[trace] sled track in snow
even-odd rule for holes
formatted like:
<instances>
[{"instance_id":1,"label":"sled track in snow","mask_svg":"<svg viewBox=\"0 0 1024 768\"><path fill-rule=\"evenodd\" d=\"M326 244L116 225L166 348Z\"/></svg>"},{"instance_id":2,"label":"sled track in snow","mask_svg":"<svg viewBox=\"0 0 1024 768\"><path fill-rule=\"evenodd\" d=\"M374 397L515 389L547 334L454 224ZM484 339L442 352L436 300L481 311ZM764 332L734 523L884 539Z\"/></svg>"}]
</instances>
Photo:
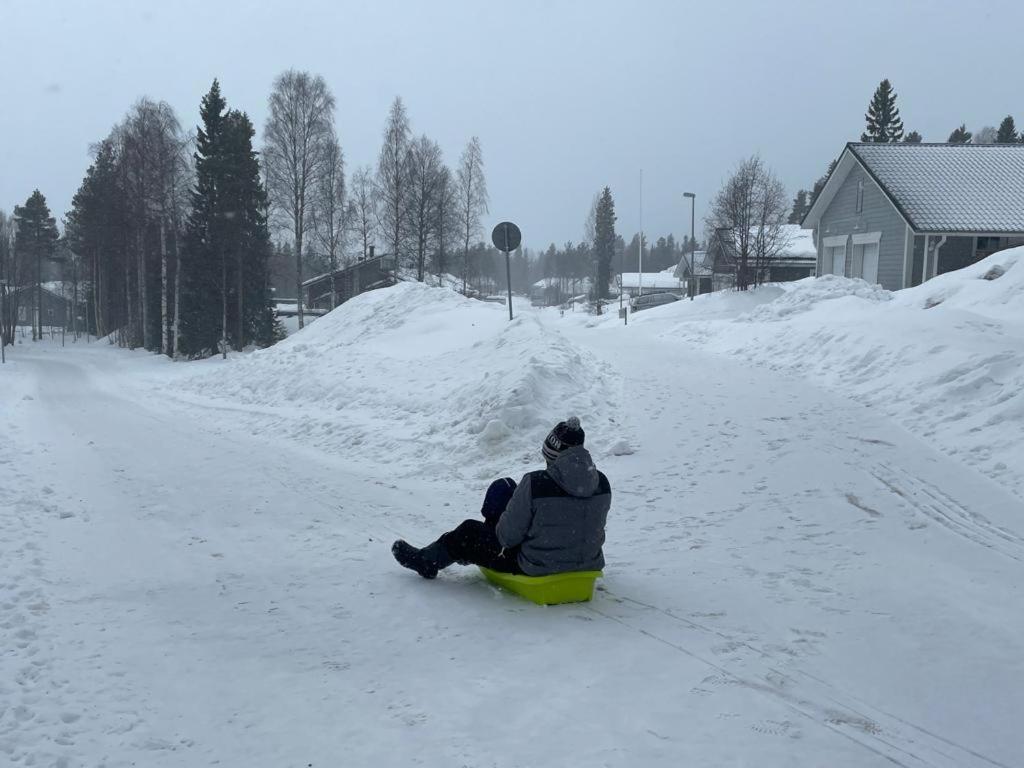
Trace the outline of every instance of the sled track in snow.
<instances>
[{"instance_id":1,"label":"sled track in snow","mask_svg":"<svg viewBox=\"0 0 1024 768\"><path fill-rule=\"evenodd\" d=\"M615 607L612 611L600 602L586 605L589 611L698 661L715 673L701 681L712 685L728 684L741 686L775 700L806 720L829 729L895 765L911 768L925 766L932 768L1013 768L1007 764L843 692L825 680L797 669L784 669L782 661L768 651L742 639L648 603L601 588L600 594L611 600ZM679 634L657 624L663 617L689 630L683 641L672 637ZM733 658L727 664L717 660L714 648L724 642ZM742 674L733 671L738 665L743 668Z\"/></svg>"},{"instance_id":2,"label":"sled track in snow","mask_svg":"<svg viewBox=\"0 0 1024 768\"><path fill-rule=\"evenodd\" d=\"M907 507L960 537L995 551L1002 555L1019 562L1024 562L1024 539L1013 532L996 525L979 513L973 511L931 483L903 470L876 465L871 471L871 475L893 494L903 501Z\"/></svg>"}]
</instances>

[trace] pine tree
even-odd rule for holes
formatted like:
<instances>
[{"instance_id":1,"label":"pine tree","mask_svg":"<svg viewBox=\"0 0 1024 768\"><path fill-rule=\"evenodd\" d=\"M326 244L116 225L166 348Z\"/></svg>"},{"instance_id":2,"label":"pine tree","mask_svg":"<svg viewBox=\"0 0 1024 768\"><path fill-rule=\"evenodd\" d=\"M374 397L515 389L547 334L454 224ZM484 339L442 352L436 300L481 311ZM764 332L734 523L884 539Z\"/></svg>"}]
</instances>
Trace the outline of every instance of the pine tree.
<instances>
[{"instance_id":1,"label":"pine tree","mask_svg":"<svg viewBox=\"0 0 1024 768\"><path fill-rule=\"evenodd\" d=\"M33 342L42 338L42 260L53 258L59 236L55 220L51 215L45 198L37 188L29 197L24 206L14 206L14 218L16 232L14 248L17 256L26 259L34 265L35 277L35 305L33 325Z\"/></svg>"},{"instance_id":2,"label":"pine tree","mask_svg":"<svg viewBox=\"0 0 1024 768\"><path fill-rule=\"evenodd\" d=\"M923 139L922 138L921 134L916 131L912 131L905 135L904 140L903 138L904 143L921 143Z\"/></svg>"},{"instance_id":3,"label":"pine tree","mask_svg":"<svg viewBox=\"0 0 1024 768\"><path fill-rule=\"evenodd\" d=\"M861 135L861 142L885 143L902 141L903 135L903 125L896 103L897 96L888 80L884 79L877 88L870 103L865 117L867 124L866 132Z\"/></svg>"},{"instance_id":4,"label":"pine tree","mask_svg":"<svg viewBox=\"0 0 1024 768\"><path fill-rule=\"evenodd\" d=\"M962 124L951 133L947 140L948 143L959 144L969 144L972 138L972 133L966 129L966 125Z\"/></svg>"},{"instance_id":5,"label":"pine tree","mask_svg":"<svg viewBox=\"0 0 1024 768\"><path fill-rule=\"evenodd\" d=\"M615 227L616 218L613 199L609 187L605 186L603 190L597 205L595 216L595 235L593 245L593 252L595 267L595 274L594 297L598 302L608 298L612 259L614 255L616 238Z\"/></svg>"},{"instance_id":6,"label":"pine tree","mask_svg":"<svg viewBox=\"0 0 1024 768\"><path fill-rule=\"evenodd\" d=\"M1001 122L997 132L996 143L1017 143L1023 136L1018 136L1013 116L1008 115Z\"/></svg>"}]
</instances>

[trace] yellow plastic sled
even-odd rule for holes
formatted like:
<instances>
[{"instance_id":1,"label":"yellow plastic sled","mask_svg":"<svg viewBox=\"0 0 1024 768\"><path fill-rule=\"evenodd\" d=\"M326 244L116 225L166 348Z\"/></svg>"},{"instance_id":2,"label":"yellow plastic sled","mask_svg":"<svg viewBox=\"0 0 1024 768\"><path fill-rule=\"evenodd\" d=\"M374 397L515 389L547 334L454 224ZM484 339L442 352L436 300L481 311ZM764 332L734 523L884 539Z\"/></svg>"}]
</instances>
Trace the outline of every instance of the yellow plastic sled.
<instances>
[{"instance_id":1,"label":"yellow plastic sled","mask_svg":"<svg viewBox=\"0 0 1024 768\"><path fill-rule=\"evenodd\" d=\"M596 578L603 576L602 571L589 571L569 572L544 576L531 576L499 572L480 566L481 571L489 582L519 595L539 605L550 605L590 601L593 596Z\"/></svg>"}]
</instances>

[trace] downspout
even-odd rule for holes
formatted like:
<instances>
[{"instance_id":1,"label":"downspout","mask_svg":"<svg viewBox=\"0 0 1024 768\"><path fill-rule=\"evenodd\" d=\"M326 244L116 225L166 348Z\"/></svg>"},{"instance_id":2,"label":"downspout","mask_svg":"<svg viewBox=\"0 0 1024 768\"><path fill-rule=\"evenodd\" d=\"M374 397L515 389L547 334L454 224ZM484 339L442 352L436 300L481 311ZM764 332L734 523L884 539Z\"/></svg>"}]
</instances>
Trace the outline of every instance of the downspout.
<instances>
[{"instance_id":1,"label":"downspout","mask_svg":"<svg viewBox=\"0 0 1024 768\"><path fill-rule=\"evenodd\" d=\"M936 277L938 273L938 267L939 249L943 246L947 239L947 235L942 235L938 242L935 245L933 251L934 255L933 260L932 278Z\"/></svg>"}]
</instances>

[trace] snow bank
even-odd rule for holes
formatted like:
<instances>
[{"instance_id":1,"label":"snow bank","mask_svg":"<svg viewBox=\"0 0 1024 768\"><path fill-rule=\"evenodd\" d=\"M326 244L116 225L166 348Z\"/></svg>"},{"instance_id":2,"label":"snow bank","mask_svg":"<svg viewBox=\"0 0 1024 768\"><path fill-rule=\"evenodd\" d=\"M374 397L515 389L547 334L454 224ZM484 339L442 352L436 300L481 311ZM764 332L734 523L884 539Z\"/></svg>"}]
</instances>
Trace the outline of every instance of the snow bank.
<instances>
[{"instance_id":1,"label":"snow bank","mask_svg":"<svg viewBox=\"0 0 1024 768\"><path fill-rule=\"evenodd\" d=\"M827 275L817 279L809 278L792 283L790 288L770 302L760 304L748 314L741 317L741 320L751 322L780 320L798 314L812 310L822 302L845 299L852 297L871 303L890 301L893 294L876 284L870 284L860 279L850 279L833 275Z\"/></svg>"},{"instance_id":2,"label":"snow bank","mask_svg":"<svg viewBox=\"0 0 1024 768\"><path fill-rule=\"evenodd\" d=\"M783 285L780 296L729 317L722 309L738 305L736 293L707 304L720 319L701 322L700 304L661 320L665 335L683 338L712 352L737 356L772 368L790 371L884 412L932 444L991 475L1024 498L1024 247L997 253L968 268L941 276L920 286L893 293L859 280L830 276Z\"/></svg>"},{"instance_id":3,"label":"snow bank","mask_svg":"<svg viewBox=\"0 0 1024 768\"><path fill-rule=\"evenodd\" d=\"M542 438L554 423L572 413L580 416L591 440L614 437L604 414L613 412L614 388L603 365L542 324L536 315L521 316L509 324L504 306L467 299L451 291L415 283L402 283L358 296L272 348L243 356L180 381L178 390L209 401L230 402L242 418L271 419L277 432L323 450L405 474L471 472L482 478L509 469L509 462L536 464Z\"/></svg>"}]
</instances>

